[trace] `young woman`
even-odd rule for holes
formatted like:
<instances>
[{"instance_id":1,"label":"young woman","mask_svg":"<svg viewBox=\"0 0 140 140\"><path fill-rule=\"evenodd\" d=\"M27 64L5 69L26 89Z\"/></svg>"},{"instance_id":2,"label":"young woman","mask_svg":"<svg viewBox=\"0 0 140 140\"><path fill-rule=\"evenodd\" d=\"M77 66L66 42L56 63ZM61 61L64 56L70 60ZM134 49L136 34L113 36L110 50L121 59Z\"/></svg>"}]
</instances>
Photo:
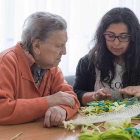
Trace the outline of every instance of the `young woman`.
<instances>
[{"instance_id":1,"label":"young woman","mask_svg":"<svg viewBox=\"0 0 140 140\"><path fill-rule=\"evenodd\" d=\"M74 85L74 89L78 96L81 105L85 105L89 102L93 101L109 99L115 101L119 99L128 98L132 96L140 97L140 39L140 27L139 22L136 16L130 9L126 8L113 8L104 15L97 29L95 37L93 40L95 44L88 54L82 58L80 60L77 66L75 83Z\"/></svg>"}]
</instances>

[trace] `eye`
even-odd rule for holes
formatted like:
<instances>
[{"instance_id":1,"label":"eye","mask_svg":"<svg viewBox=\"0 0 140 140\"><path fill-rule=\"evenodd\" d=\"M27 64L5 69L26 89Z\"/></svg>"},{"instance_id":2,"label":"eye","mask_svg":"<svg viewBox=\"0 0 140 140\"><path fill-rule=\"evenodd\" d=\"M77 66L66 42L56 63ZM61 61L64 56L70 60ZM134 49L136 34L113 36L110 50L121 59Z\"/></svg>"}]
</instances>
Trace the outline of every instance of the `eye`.
<instances>
[{"instance_id":1,"label":"eye","mask_svg":"<svg viewBox=\"0 0 140 140\"><path fill-rule=\"evenodd\" d=\"M57 45L56 48L61 48L61 45Z\"/></svg>"},{"instance_id":2,"label":"eye","mask_svg":"<svg viewBox=\"0 0 140 140\"><path fill-rule=\"evenodd\" d=\"M108 35L109 38L114 38L116 36L109 34Z\"/></svg>"},{"instance_id":3,"label":"eye","mask_svg":"<svg viewBox=\"0 0 140 140\"><path fill-rule=\"evenodd\" d=\"M129 36L124 35L119 37L122 39L125 39Z\"/></svg>"}]
</instances>

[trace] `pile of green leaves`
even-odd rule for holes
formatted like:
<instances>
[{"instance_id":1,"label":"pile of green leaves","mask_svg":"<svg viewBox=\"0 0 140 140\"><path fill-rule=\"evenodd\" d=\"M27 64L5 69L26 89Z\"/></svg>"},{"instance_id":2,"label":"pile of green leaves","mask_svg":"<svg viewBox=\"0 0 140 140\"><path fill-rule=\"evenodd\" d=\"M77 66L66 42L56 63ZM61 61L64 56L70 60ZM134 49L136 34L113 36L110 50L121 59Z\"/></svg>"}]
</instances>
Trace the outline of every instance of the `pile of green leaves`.
<instances>
[{"instance_id":1,"label":"pile of green leaves","mask_svg":"<svg viewBox=\"0 0 140 140\"><path fill-rule=\"evenodd\" d=\"M78 140L133 140L131 139L136 140L140 140L140 129L138 129L131 127L132 128L120 129L122 128L111 129L103 133L96 134L96 135L92 133L88 132L89 133L84 133L80 134L80 137L79 135Z\"/></svg>"}]
</instances>

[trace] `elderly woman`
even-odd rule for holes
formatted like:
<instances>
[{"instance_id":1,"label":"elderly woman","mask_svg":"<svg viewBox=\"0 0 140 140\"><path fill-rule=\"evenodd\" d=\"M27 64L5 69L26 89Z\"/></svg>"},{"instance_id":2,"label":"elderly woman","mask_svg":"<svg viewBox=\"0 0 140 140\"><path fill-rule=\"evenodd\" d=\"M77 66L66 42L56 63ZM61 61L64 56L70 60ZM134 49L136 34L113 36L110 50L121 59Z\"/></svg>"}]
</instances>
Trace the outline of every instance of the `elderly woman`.
<instances>
[{"instance_id":1,"label":"elderly woman","mask_svg":"<svg viewBox=\"0 0 140 140\"><path fill-rule=\"evenodd\" d=\"M67 28L66 21L62 17L50 13L42 12L36 12L28 17L25 21L23 28L22 35L22 41L17 43L15 46L1 53L0 54L0 104L0 124L16 124L28 122L33 121L37 119L45 117L44 121L44 125L49 127L54 126L60 125L65 119L69 119L71 117L78 111L79 105L76 94L73 92L72 87L65 82L64 77L61 71L57 66L61 60L62 55L66 55L66 49L67 35L66 28Z\"/></svg>"}]
</instances>

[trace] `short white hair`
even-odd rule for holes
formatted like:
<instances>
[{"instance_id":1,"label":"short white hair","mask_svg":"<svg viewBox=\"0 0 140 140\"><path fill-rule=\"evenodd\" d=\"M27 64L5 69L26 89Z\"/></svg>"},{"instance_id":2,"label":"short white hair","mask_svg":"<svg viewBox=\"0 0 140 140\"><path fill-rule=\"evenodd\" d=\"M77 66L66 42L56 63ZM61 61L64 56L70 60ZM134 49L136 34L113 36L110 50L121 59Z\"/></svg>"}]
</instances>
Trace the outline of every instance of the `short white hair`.
<instances>
[{"instance_id":1,"label":"short white hair","mask_svg":"<svg viewBox=\"0 0 140 140\"><path fill-rule=\"evenodd\" d=\"M31 46L32 48L32 44L36 39L40 39L41 41L45 41L50 35L53 32L59 30L66 30L67 28L67 24L66 22L61 16L47 12L38 12L31 14L25 21L23 27L21 39L22 41L22 47L30 50Z\"/></svg>"}]
</instances>

